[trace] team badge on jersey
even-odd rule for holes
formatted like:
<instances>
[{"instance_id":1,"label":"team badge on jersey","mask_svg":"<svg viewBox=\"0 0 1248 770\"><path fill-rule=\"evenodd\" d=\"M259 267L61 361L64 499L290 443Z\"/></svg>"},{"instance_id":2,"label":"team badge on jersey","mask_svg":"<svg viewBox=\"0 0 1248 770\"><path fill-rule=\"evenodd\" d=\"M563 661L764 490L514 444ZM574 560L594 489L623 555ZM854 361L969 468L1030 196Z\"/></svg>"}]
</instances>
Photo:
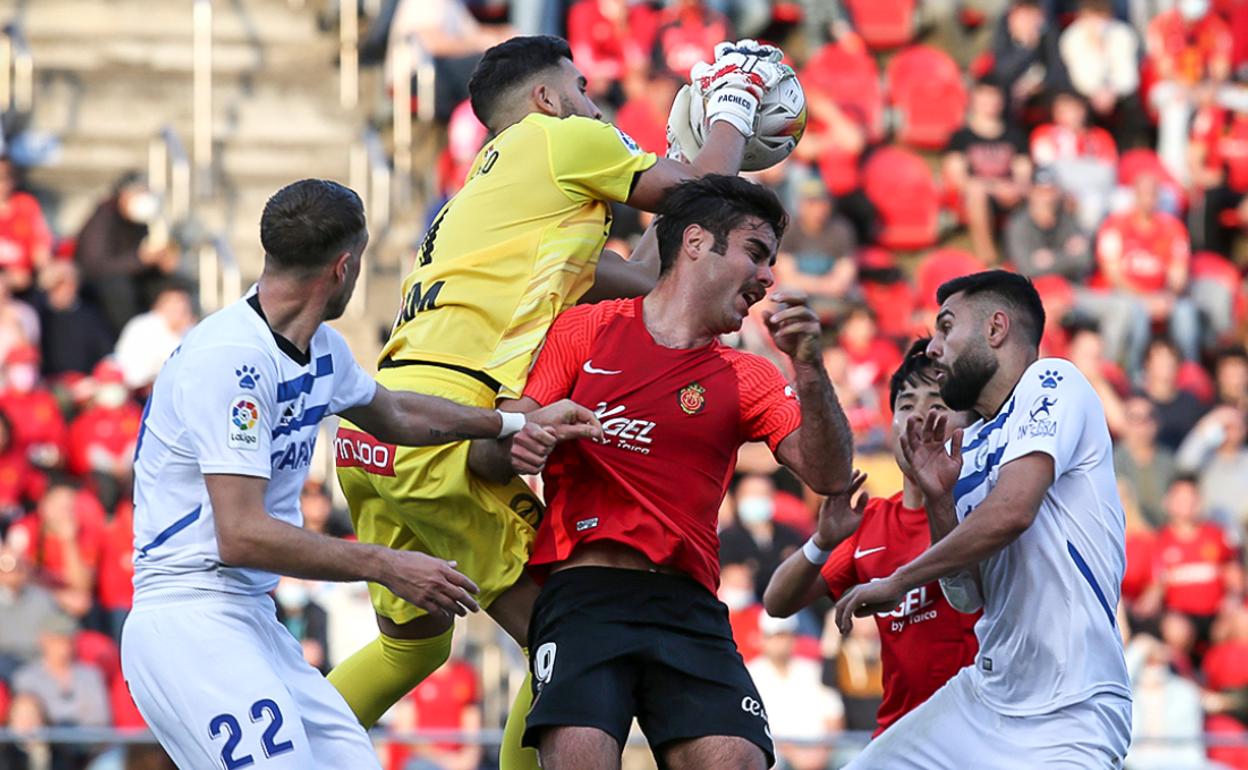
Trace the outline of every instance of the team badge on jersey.
<instances>
[{"instance_id":1,"label":"team badge on jersey","mask_svg":"<svg viewBox=\"0 0 1248 770\"><path fill-rule=\"evenodd\" d=\"M251 396L239 395L232 402L230 408L227 446L234 449L257 450L259 442L259 431L260 419L259 408L256 402Z\"/></svg>"},{"instance_id":2,"label":"team badge on jersey","mask_svg":"<svg viewBox=\"0 0 1248 770\"><path fill-rule=\"evenodd\" d=\"M704 399L705 388L696 382L694 382L682 388L679 394L679 405L684 412L689 415L694 415L700 412L705 406L705 397Z\"/></svg>"},{"instance_id":3,"label":"team badge on jersey","mask_svg":"<svg viewBox=\"0 0 1248 770\"><path fill-rule=\"evenodd\" d=\"M630 136L622 130L613 126L620 140L632 155L640 155L642 150L638 143Z\"/></svg>"}]
</instances>

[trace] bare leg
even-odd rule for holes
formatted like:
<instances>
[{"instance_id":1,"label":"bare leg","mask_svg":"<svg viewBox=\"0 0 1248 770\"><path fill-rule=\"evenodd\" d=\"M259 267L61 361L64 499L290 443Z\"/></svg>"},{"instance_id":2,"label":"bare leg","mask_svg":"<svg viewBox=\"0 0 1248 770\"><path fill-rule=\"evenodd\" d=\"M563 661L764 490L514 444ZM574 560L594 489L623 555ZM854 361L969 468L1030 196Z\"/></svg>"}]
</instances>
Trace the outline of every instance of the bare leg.
<instances>
[{"instance_id":1,"label":"bare leg","mask_svg":"<svg viewBox=\"0 0 1248 770\"><path fill-rule=\"evenodd\" d=\"M541 767L545 770L620 770L622 746L611 736L598 728L565 726L549 728L542 733L540 743ZM684 765L690 768L718 768L718 765ZM731 766L724 765L725 770ZM762 768L761 762L757 767Z\"/></svg>"},{"instance_id":2,"label":"bare leg","mask_svg":"<svg viewBox=\"0 0 1248 770\"><path fill-rule=\"evenodd\" d=\"M768 766L763 751L753 743L743 738L734 736L708 736L674 743L663 749L664 764L671 770L704 770L708 768L719 770L765 770Z\"/></svg>"}]
</instances>

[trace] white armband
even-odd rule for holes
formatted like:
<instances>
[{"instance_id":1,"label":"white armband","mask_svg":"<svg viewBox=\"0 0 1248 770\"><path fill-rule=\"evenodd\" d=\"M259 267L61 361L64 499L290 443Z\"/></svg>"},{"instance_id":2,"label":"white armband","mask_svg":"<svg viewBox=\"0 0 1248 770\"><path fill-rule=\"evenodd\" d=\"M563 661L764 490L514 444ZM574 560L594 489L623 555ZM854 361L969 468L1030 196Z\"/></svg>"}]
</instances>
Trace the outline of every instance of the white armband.
<instances>
[{"instance_id":1,"label":"white armband","mask_svg":"<svg viewBox=\"0 0 1248 770\"><path fill-rule=\"evenodd\" d=\"M821 549L815 544L813 534L802 547L802 554L810 563L816 566L823 566L830 557L831 551Z\"/></svg>"},{"instance_id":2,"label":"white armband","mask_svg":"<svg viewBox=\"0 0 1248 770\"><path fill-rule=\"evenodd\" d=\"M527 421L525 414L517 412L505 412L501 410L495 410L499 415L502 421L502 425L497 438L506 438L513 435L523 429Z\"/></svg>"}]
</instances>

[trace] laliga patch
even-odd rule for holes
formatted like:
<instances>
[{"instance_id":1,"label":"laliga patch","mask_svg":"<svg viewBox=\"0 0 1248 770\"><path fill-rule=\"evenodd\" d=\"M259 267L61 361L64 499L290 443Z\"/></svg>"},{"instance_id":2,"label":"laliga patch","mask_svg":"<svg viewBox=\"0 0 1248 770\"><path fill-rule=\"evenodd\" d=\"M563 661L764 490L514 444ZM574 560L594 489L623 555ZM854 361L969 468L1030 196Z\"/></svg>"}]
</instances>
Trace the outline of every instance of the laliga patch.
<instances>
[{"instance_id":1,"label":"laliga patch","mask_svg":"<svg viewBox=\"0 0 1248 770\"><path fill-rule=\"evenodd\" d=\"M637 142L629 135L617 127L613 126L620 140L632 155L638 155L642 153L642 150Z\"/></svg>"},{"instance_id":2,"label":"laliga patch","mask_svg":"<svg viewBox=\"0 0 1248 770\"><path fill-rule=\"evenodd\" d=\"M239 395L231 403L229 410L229 416L227 446L230 448L255 451L259 445L260 415L258 403L253 397L246 395Z\"/></svg>"}]
</instances>

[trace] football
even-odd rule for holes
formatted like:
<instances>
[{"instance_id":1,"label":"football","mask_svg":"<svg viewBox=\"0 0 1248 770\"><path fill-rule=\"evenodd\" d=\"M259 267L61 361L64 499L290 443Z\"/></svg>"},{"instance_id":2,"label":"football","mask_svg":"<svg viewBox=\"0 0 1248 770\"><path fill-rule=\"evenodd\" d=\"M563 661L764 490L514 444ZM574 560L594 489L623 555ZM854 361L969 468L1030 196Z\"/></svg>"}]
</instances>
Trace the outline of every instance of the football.
<instances>
[{"instance_id":1,"label":"football","mask_svg":"<svg viewBox=\"0 0 1248 770\"><path fill-rule=\"evenodd\" d=\"M801 84L792 68L785 66L786 73L780 82L766 94L758 108L754 135L747 142L741 167L741 171L760 171L771 167L788 157L793 151L803 135L807 121L806 99ZM705 101L694 98L690 105L690 123L700 149L705 137Z\"/></svg>"}]
</instances>

